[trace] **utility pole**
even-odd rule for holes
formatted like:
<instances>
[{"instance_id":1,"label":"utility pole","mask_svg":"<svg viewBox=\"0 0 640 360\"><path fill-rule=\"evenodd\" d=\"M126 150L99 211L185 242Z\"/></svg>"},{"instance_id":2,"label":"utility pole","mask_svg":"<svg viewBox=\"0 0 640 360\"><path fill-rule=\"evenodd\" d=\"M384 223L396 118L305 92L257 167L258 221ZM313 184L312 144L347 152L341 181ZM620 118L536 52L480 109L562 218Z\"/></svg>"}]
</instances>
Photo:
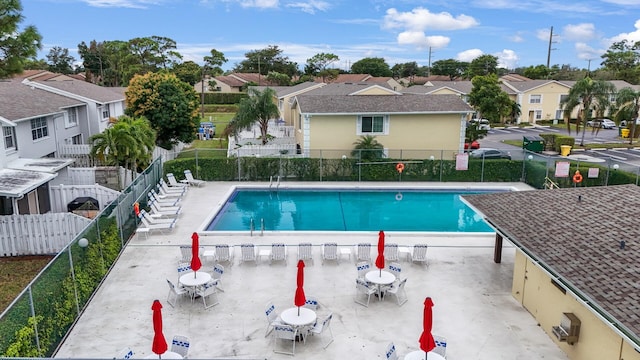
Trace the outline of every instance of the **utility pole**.
<instances>
[{"instance_id":1,"label":"utility pole","mask_svg":"<svg viewBox=\"0 0 640 360\"><path fill-rule=\"evenodd\" d=\"M429 49L428 58L428 63L427 76L430 76L431 68L431 62L432 48L430 45Z\"/></svg>"},{"instance_id":2,"label":"utility pole","mask_svg":"<svg viewBox=\"0 0 640 360\"><path fill-rule=\"evenodd\" d=\"M551 26L550 31L550 33L548 47L547 61L546 65L547 69L550 69L550 59L551 51L557 49L551 47L554 42L553 39L554 34L553 33L553 26Z\"/></svg>"},{"instance_id":3,"label":"utility pole","mask_svg":"<svg viewBox=\"0 0 640 360\"><path fill-rule=\"evenodd\" d=\"M204 108L205 88L205 80L206 64L204 64L202 69L202 73L201 94L201 116L204 121Z\"/></svg>"}]
</instances>

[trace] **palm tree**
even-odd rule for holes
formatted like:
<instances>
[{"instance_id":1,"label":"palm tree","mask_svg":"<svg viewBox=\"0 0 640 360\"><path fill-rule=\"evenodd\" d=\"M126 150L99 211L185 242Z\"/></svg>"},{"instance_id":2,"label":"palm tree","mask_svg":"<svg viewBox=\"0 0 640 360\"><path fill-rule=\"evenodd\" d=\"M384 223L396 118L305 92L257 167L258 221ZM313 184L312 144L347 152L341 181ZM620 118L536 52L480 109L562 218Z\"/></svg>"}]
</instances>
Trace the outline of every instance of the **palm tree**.
<instances>
[{"instance_id":1,"label":"palm tree","mask_svg":"<svg viewBox=\"0 0 640 360\"><path fill-rule=\"evenodd\" d=\"M363 135L360 139L353 143L355 145L354 149L351 153L352 157L357 157L361 160L369 161L382 158L384 157L384 146L376 140L375 136L369 135Z\"/></svg>"},{"instance_id":2,"label":"palm tree","mask_svg":"<svg viewBox=\"0 0 640 360\"><path fill-rule=\"evenodd\" d=\"M234 122L236 131L247 130L251 129L256 122L258 123L261 131L262 144L266 145L268 141L268 124L269 120L277 118L279 115L278 107L273 100L276 95L275 91L271 88L267 88L262 92L253 88L249 89L249 97L241 100L238 107L238 110L233 120Z\"/></svg>"},{"instance_id":3,"label":"palm tree","mask_svg":"<svg viewBox=\"0 0 640 360\"><path fill-rule=\"evenodd\" d=\"M620 107L618 111L621 112L626 112L631 114L631 116L627 123L627 126L630 127L630 140L629 144L633 143L634 134L636 126L636 119L638 118L640 109L640 90L637 91L631 88L627 87L620 90L617 95L616 99L616 103Z\"/></svg>"},{"instance_id":4,"label":"palm tree","mask_svg":"<svg viewBox=\"0 0 640 360\"><path fill-rule=\"evenodd\" d=\"M566 98L560 104L563 108L565 114L565 118L570 117L570 115L576 107L580 107L578 111L578 123L582 122L583 128L580 146L584 146L584 140L586 124L591 117L592 108L602 112L610 105L609 96L615 93L615 86L608 81L598 80L594 80L589 77L585 77L574 84Z\"/></svg>"}]
</instances>

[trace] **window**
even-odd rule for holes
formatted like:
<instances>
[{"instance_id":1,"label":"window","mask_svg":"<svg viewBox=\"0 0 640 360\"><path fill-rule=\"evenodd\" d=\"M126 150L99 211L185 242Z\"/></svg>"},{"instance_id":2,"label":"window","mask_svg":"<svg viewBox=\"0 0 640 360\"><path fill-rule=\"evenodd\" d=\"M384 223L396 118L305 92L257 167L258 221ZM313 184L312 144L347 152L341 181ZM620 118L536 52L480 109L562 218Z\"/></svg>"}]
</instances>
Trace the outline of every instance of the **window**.
<instances>
[{"instance_id":1,"label":"window","mask_svg":"<svg viewBox=\"0 0 640 360\"><path fill-rule=\"evenodd\" d=\"M101 110L102 114L102 119L104 120L108 120L110 116L110 113L108 105L104 105Z\"/></svg>"},{"instance_id":2,"label":"window","mask_svg":"<svg viewBox=\"0 0 640 360\"><path fill-rule=\"evenodd\" d=\"M542 95L530 95L529 102L531 104L540 104L541 102Z\"/></svg>"},{"instance_id":3,"label":"window","mask_svg":"<svg viewBox=\"0 0 640 360\"><path fill-rule=\"evenodd\" d=\"M42 139L40 138L48 137L48 129L47 120L44 116L39 118L33 119L32 118L31 123L32 139L35 140Z\"/></svg>"},{"instance_id":4,"label":"window","mask_svg":"<svg viewBox=\"0 0 640 360\"><path fill-rule=\"evenodd\" d=\"M7 150L14 150L16 149L16 145L14 129L13 127L3 127L4 143L6 151Z\"/></svg>"},{"instance_id":5,"label":"window","mask_svg":"<svg viewBox=\"0 0 640 360\"><path fill-rule=\"evenodd\" d=\"M77 108L74 107L67 110L67 113L65 117L65 127L67 128L75 126L77 126L78 122L78 113Z\"/></svg>"},{"instance_id":6,"label":"window","mask_svg":"<svg viewBox=\"0 0 640 360\"><path fill-rule=\"evenodd\" d=\"M560 95L560 99L559 103L561 103L566 102L569 96L567 95Z\"/></svg>"},{"instance_id":7,"label":"window","mask_svg":"<svg viewBox=\"0 0 640 360\"><path fill-rule=\"evenodd\" d=\"M385 134L387 128L386 124L388 120L387 116L381 115L376 115L374 116L360 116L358 119L358 135L365 134Z\"/></svg>"},{"instance_id":8,"label":"window","mask_svg":"<svg viewBox=\"0 0 640 360\"><path fill-rule=\"evenodd\" d=\"M542 118L542 110L535 110L535 120L541 120Z\"/></svg>"},{"instance_id":9,"label":"window","mask_svg":"<svg viewBox=\"0 0 640 360\"><path fill-rule=\"evenodd\" d=\"M82 136L83 135L79 134L72 137L71 138L71 144L76 145L82 144Z\"/></svg>"}]
</instances>

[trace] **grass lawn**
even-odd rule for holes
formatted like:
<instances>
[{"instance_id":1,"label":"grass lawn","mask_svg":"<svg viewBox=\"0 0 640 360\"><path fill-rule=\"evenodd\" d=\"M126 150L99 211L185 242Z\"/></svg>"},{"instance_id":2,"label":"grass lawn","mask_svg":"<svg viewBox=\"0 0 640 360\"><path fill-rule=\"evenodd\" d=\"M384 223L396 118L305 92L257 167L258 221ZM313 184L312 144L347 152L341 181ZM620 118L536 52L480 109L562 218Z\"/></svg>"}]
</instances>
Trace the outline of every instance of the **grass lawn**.
<instances>
[{"instance_id":1,"label":"grass lawn","mask_svg":"<svg viewBox=\"0 0 640 360\"><path fill-rule=\"evenodd\" d=\"M178 154L177 158L195 158L197 153L198 158L227 158L227 148L228 140L226 139L219 140L217 137L212 140L194 140L189 148L184 149Z\"/></svg>"},{"instance_id":2,"label":"grass lawn","mask_svg":"<svg viewBox=\"0 0 640 360\"><path fill-rule=\"evenodd\" d=\"M16 297L50 261L54 257L50 256L26 256L22 257L18 257L0 258L0 312L4 311L6 308Z\"/></svg>"},{"instance_id":3,"label":"grass lawn","mask_svg":"<svg viewBox=\"0 0 640 360\"><path fill-rule=\"evenodd\" d=\"M216 127L216 131L218 134L222 132L223 129L227 126L230 121L235 115L235 113L207 113L205 112L203 121L212 122Z\"/></svg>"}]
</instances>

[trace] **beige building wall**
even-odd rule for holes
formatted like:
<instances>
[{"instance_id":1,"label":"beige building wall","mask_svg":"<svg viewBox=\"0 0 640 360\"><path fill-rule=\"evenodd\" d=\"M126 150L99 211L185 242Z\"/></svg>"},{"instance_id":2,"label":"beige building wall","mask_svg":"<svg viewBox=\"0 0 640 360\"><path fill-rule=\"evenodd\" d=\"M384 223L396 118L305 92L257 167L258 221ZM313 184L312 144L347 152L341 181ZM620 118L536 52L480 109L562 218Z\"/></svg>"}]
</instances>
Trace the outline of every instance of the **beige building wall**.
<instances>
[{"instance_id":1,"label":"beige building wall","mask_svg":"<svg viewBox=\"0 0 640 360\"><path fill-rule=\"evenodd\" d=\"M560 102L562 95L568 95L570 88L554 82L551 82L544 85L528 91L518 94L518 102L521 106L521 111L520 122L526 122L534 124L538 121L545 120L562 119ZM540 102L536 103L538 98Z\"/></svg>"},{"instance_id":2,"label":"beige building wall","mask_svg":"<svg viewBox=\"0 0 640 360\"><path fill-rule=\"evenodd\" d=\"M538 322L540 326L559 347L573 360L590 360L609 359L640 360L640 354L634 350L632 345L627 342L599 318L569 291L564 292L561 288L555 285L549 275L517 249L514 264L512 294L532 315ZM581 322L579 337L577 342L570 346L567 342L559 342L552 332L552 327L560 324L563 313L573 313Z\"/></svg>"}]
</instances>

